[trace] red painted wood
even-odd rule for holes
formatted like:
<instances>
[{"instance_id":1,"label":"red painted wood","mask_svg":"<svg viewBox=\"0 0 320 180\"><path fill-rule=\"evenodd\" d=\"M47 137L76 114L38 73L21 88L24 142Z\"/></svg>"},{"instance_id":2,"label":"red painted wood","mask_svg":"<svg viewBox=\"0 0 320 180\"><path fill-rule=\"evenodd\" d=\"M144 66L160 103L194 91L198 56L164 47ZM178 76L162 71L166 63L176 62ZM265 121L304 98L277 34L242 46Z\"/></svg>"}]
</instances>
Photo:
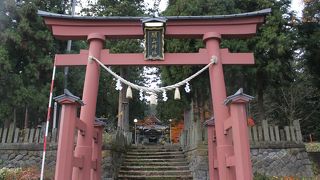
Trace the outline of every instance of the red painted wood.
<instances>
[{"instance_id":1,"label":"red painted wood","mask_svg":"<svg viewBox=\"0 0 320 180\"><path fill-rule=\"evenodd\" d=\"M77 144L75 150L75 156L80 157L84 157L84 164L83 168L74 168L72 179L75 180L90 180L91 172L92 154L92 150L93 136L94 130L93 126L95 118L97 97L98 91L100 70L100 66L95 62L91 62L87 61L86 72L83 93L83 100L84 106L81 107L80 118L86 125L87 129L86 130L85 136L82 136L80 132L78 134ZM101 50L103 46L105 37L97 33L88 35L89 45L89 55L94 56L100 59Z\"/></svg>"},{"instance_id":2,"label":"red painted wood","mask_svg":"<svg viewBox=\"0 0 320 180\"><path fill-rule=\"evenodd\" d=\"M221 49L220 54L221 52L221 57L224 65L229 65L246 64L254 64L254 57L253 53L230 53L228 49Z\"/></svg>"},{"instance_id":3,"label":"red painted wood","mask_svg":"<svg viewBox=\"0 0 320 180\"><path fill-rule=\"evenodd\" d=\"M93 149L92 156L92 160L95 164L96 165L96 169L93 169L91 172L91 180L101 180L102 169L101 165L102 159L102 136L104 128L103 126L95 125L94 128L96 131L96 141L92 143L92 151Z\"/></svg>"},{"instance_id":4,"label":"red painted wood","mask_svg":"<svg viewBox=\"0 0 320 180\"><path fill-rule=\"evenodd\" d=\"M234 149L235 154L234 155L234 161L236 172L236 174L237 180L251 180L253 179L252 172L252 165L250 157L250 147L248 133L246 109L246 104L249 100L239 98L241 99L239 99L234 101L230 104L229 105L230 109L230 113L232 121L232 125Z\"/></svg>"},{"instance_id":5,"label":"red painted wood","mask_svg":"<svg viewBox=\"0 0 320 180\"><path fill-rule=\"evenodd\" d=\"M61 116L60 129L58 144L56 169L55 170L55 180L69 180L72 178L72 174L73 168L75 161L73 153L74 147L74 134L75 124L77 113L77 107L80 105L74 102L67 100L69 99L66 99L59 102L62 104Z\"/></svg>"},{"instance_id":6,"label":"red painted wood","mask_svg":"<svg viewBox=\"0 0 320 180\"><path fill-rule=\"evenodd\" d=\"M232 136L224 134L224 122L228 117L228 109L223 103L226 98L226 91L224 77L223 68L221 59L220 42L219 36L215 33L209 33L204 36L205 37L204 41L205 41L209 56L216 56L218 60L217 64L215 64L209 67L209 72L211 89L211 93L213 106L213 110L215 118L215 126L217 149L217 155L219 178L218 180L230 180L235 179L235 173L234 169L227 167L226 162L226 157L233 154L232 140ZM211 172L210 174L210 179L214 178ZM212 149L208 149L208 151L215 151ZM212 167L208 168L212 170Z\"/></svg>"},{"instance_id":7,"label":"red painted wood","mask_svg":"<svg viewBox=\"0 0 320 180\"><path fill-rule=\"evenodd\" d=\"M116 65L125 66L157 66L180 65L205 65L210 62L210 58L208 56L207 50L202 49L197 53L165 53L165 60L149 61L145 61L143 53L112 54L107 51L109 50L103 50L101 53L101 60L105 65L110 66ZM57 54L55 57L55 66L77 66L86 65L88 60L88 51L81 51L80 54ZM226 49L222 49L221 52L222 64L254 64L254 58L252 53L231 53Z\"/></svg>"},{"instance_id":8,"label":"red painted wood","mask_svg":"<svg viewBox=\"0 0 320 180\"><path fill-rule=\"evenodd\" d=\"M78 55L56 55L54 63L58 66L68 66L87 65L83 94L83 99L85 106L82 107L80 117L87 126L87 130L84 136L79 135L75 152L77 157L83 157L83 169L74 168L72 180L92 180L101 177L101 173L98 171L101 160L101 158L98 152L100 147L93 140L93 124L95 113L98 87L99 77L99 65L93 61L88 62L88 56L91 55L102 61L106 65L121 65L128 66L137 65L148 66L171 65L204 65L209 63L212 56L218 57L218 63L210 66L209 70L214 116L215 114L215 128L208 128L208 140L209 168L210 179L219 180L231 180L238 179L238 175L242 180L249 180L253 178L245 175L248 171L252 173L248 163L248 156L242 156L241 153L249 153L247 145L241 146L242 141L248 144L248 140L243 133L247 132L243 125L235 123L232 118L232 127L239 127L241 130L235 130L234 134L230 132L224 133L224 125L229 115L228 109L223 103L226 98L226 93L223 70L223 64L254 64L254 58L252 53L231 53L226 49L220 49L220 38L242 38L251 36L255 34L258 26L264 22L264 15L236 16L226 18L204 19L183 19L175 18L167 20L165 38L193 38L204 39L206 44L206 49L198 51L200 53L165 53L165 61L145 61L142 53L138 54L110 54L107 49L102 51L103 42L104 38L113 39L117 38L122 39L130 38L143 39L143 31L141 21L137 19L126 20L112 19L97 20L64 18L60 17L44 17L45 22L51 29L55 37L59 39L71 40L76 39L89 39L90 43L89 51L83 51ZM243 113L239 113L239 108L236 108L237 111L232 111L238 118L243 119ZM92 162L97 162L96 171L92 169ZM228 167L228 164L234 164L235 161L235 166ZM242 136L240 141L235 136ZM237 141L234 147L232 140ZM243 151L237 150L244 147ZM242 165L243 167L237 168Z\"/></svg>"},{"instance_id":9,"label":"red painted wood","mask_svg":"<svg viewBox=\"0 0 320 180\"><path fill-rule=\"evenodd\" d=\"M94 33L98 33L107 37L108 38L138 38L143 39L143 31L141 21L137 20L126 21L110 20L99 20L95 21L84 19L63 19L55 17L44 17L45 23L52 29L53 35L57 38L66 40L71 39L86 39L89 34ZM250 17L237 17L226 19L216 19L194 20L168 20L166 26L166 31L165 36L171 38L182 38L186 37L191 38L197 38L201 39L206 32L215 32L221 34L222 38L239 37L248 37L254 35L256 32L258 25L264 23L264 16L252 16Z\"/></svg>"},{"instance_id":10,"label":"red painted wood","mask_svg":"<svg viewBox=\"0 0 320 180\"><path fill-rule=\"evenodd\" d=\"M208 132L207 130L208 136L208 156L209 172L209 177L214 177L215 175L214 169L215 163L218 164L216 163L218 162L214 162L215 159L214 154L213 148L214 150L214 144L213 146L214 140L213 141L214 137L214 134L213 136L214 131L214 127L212 126L208 126Z\"/></svg>"}]
</instances>

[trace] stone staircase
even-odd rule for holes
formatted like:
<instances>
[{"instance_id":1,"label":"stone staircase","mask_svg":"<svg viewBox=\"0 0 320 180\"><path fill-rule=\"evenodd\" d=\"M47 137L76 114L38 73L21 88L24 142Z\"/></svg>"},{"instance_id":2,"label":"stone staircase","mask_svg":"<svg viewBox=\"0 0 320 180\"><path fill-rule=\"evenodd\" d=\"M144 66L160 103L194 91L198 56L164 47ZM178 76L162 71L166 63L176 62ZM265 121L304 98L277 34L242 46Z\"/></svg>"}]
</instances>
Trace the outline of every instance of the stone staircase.
<instances>
[{"instance_id":1,"label":"stone staircase","mask_svg":"<svg viewBox=\"0 0 320 180\"><path fill-rule=\"evenodd\" d=\"M118 179L129 180L137 179L144 180L173 180L177 179L182 180L188 180L193 179L183 152L179 147L180 146L170 145L166 146L154 145L153 146L149 145L150 146L133 146L126 154L124 162L121 167L119 172Z\"/></svg>"}]
</instances>

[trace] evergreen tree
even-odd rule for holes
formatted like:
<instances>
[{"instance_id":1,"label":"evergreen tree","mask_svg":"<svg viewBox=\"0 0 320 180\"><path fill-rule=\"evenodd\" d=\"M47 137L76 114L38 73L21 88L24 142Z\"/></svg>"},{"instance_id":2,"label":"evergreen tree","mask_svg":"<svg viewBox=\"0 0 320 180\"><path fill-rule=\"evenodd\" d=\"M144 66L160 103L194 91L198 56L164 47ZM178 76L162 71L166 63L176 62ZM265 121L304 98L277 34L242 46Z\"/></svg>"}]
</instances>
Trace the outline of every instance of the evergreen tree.
<instances>
[{"instance_id":1,"label":"evergreen tree","mask_svg":"<svg viewBox=\"0 0 320 180\"><path fill-rule=\"evenodd\" d=\"M294 44L295 36L295 32L291 24L291 15L288 9L291 1L269 1L265 0L259 1L248 0L234 1L233 0L223 1L202 0L198 1L186 1L179 0L175 1L169 1L169 6L163 15L206 15L229 14L249 12L271 7L273 11L271 15L267 17L265 25L259 30L256 37L246 40L223 40L221 44L222 48L228 48L233 52L254 52L256 63L255 67L243 67L239 66L229 67L225 67L225 75L228 94L231 94L241 87L245 87L245 92L257 96L257 106L253 106L253 115L260 120L264 119L271 114L266 114L264 101L265 95L265 90L271 88L275 88L286 85L292 81L294 76L293 71L291 67L295 48ZM195 52L199 47L203 47L202 40L187 39L189 40L177 40L167 41L166 47L168 51L177 52ZM191 81L194 94L190 94L194 102L208 98L210 92L208 86L208 75L204 74L192 83ZM182 79L194 73L199 68L195 67L188 67L183 70L175 68L166 68L162 69L162 79L164 83L169 83L178 79ZM202 102L197 102L200 106L205 104ZM180 115L182 111L180 108Z\"/></svg>"},{"instance_id":2,"label":"evergreen tree","mask_svg":"<svg viewBox=\"0 0 320 180\"><path fill-rule=\"evenodd\" d=\"M298 77L295 82L301 84L292 88L297 90L301 93L294 98L302 100L296 104L300 109L299 113L296 118L300 119L302 130L303 135L308 139L309 135L312 134L314 139L319 140L320 138L320 79L320 70L319 72L320 64L320 2L317 0L305 0L304 3L305 7L303 13L302 21L298 24L299 38L298 45L299 43L299 53L297 57L298 60L296 64L296 72L298 73Z\"/></svg>"},{"instance_id":3,"label":"evergreen tree","mask_svg":"<svg viewBox=\"0 0 320 180\"><path fill-rule=\"evenodd\" d=\"M0 34L1 40L1 60L0 64L4 71L1 70L3 82L6 85L1 86L1 92L0 96L6 100L1 103L0 112L1 121L12 121L14 116L25 120L24 124L28 127L28 121L33 124L40 122L45 119L50 83L53 57L58 48L54 48L54 42L51 34L43 23L41 18L37 14L38 7L47 9L52 7L56 7L55 1L47 1L45 2L34 0L21 1L5 0L1 10L1 30Z\"/></svg>"},{"instance_id":4,"label":"evergreen tree","mask_svg":"<svg viewBox=\"0 0 320 180\"><path fill-rule=\"evenodd\" d=\"M121 92L115 91L115 82L112 76L107 73L102 71L100 79L99 95L97 109L97 116L103 116L115 121L118 116L119 122L124 117L128 118L129 122L132 123L131 121L136 118L142 118L144 115L145 102L139 101L139 96L137 91L133 91L134 98L132 100L128 101L125 97L126 87L123 88ZM143 16L145 8L144 5L143 0L127 0L123 1L107 0L98 0L95 4L91 4L86 8L82 10L83 13L90 16ZM143 52L141 44L141 40L133 39L129 40L115 39L107 39L106 44L106 48L110 50L111 53L134 53ZM124 75L124 78L132 82L142 85L144 80L141 76L143 73L143 67L113 67L111 68L119 74ZM129 102L129 112L119 113L122 111L121 109ZM118 113L118 107L120 110ZM120 96L118 99L118 95Z\"/></svg>"}]
</instances>

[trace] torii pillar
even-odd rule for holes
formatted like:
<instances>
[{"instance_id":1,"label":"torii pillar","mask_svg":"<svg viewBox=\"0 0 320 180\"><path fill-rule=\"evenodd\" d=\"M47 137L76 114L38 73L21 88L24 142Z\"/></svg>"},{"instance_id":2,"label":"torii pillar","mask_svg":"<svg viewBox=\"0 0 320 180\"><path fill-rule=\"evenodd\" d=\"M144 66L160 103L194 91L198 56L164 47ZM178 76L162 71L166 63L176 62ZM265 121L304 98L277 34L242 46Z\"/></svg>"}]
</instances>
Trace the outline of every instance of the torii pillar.
<instances>
[{"instance_id":1,"label":"torii pillar","mask_svg":"<svg viewBox=\"0 0 320 180\"><path fill-rule=\"evenodd\" d=\"M235 179L235 174L233 169L227 168L226 157L233 155L232 140L232 136L224 135L223 128L224 122L228 117L228 109L223 103L226 98L226 90L225 85L223 68L222 63L223 65L223 60L221 57L220 47L220 43L221 35L215 32L209 32L204 35L203 39L206 45L206 48L208 52L209 58L213 58L215 56L217 59L217 63L214 65L209 67L209 72L211 88L211 92L213 105L213 109L215 120L215 129L217 144L216 148L217 154L217 164L220 180L224 180ZM213 134L212 128L208 128L208 134ZM212 147L209 151L213 151ZM210 172L210 175L214 173Z\"/></svg>"},{"instance_id":2,"label":"torii pillar","mask_svg":"<svg viewBox=\"0 0 320 180\"><path fill-rule=\"evenodd\" d=\"M87 180L91 179L90 176L92 169L95 163L92 159L92 146L94 131L94 124L95 120L96 106L98 91L100 71L100 66L96 62L91 60L87 60L85 80L84 84L82 101L85 105L81 107L80 120L84 122L88 126L85 136L82 136L79 132L78 136L77 143L75 150L75 156L79 157L83 157L83 168L79 168L75 167L73 171L72 180ZM87 39L89 43L89 56L92 56L100 58L102 48L105 40L105 36L97 33L89 34Z\"/></svg>"}]
</instances>

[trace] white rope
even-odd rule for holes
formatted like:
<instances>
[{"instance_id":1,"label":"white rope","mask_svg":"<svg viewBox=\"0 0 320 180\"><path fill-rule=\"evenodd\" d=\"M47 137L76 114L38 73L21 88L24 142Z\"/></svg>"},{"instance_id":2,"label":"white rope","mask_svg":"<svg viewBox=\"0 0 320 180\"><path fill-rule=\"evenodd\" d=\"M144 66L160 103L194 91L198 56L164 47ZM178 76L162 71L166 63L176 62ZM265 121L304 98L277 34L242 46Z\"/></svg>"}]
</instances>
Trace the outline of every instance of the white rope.
<instances>
[{"instance_id":1,"label":"white rope","mask_svg":"<svg viewBox=\"0 0 320 180\"><path fill-rule=\"evenodd\" d=\"M158 93L161 92L169 91L179 87L188 82L197 76L210 67L210 65L215 64L217 63L217 59L215 56L211 58L211 60L209 64L208 64L197 72L189 77L175 84L163 87L155 88L150 88L138 85L130 82L120 76L107 67L100 61L96 58L92 56L89 56L89 61L92 60L94 60L99 64L107 71L113 76L117 79L119 79L122 83L127 85L137 90L142 90L146 92Z\"/></svg>"}]
</instances>

